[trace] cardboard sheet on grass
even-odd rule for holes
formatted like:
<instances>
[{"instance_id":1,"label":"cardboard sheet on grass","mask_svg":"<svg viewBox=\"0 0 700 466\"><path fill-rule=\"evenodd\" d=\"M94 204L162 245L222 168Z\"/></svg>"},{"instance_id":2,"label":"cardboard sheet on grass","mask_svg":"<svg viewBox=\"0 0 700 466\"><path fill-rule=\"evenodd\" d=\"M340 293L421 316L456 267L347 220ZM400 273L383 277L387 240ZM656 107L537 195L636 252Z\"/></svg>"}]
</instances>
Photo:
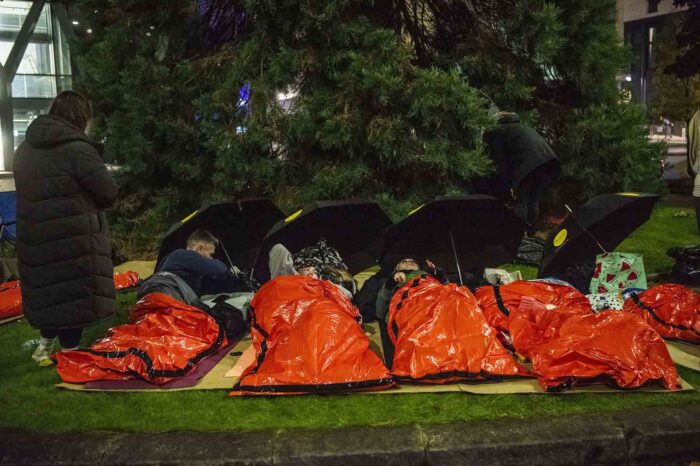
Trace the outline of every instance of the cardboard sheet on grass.
<instances>
[{"instance_id":1,"label":"cardboard sheet on grass","mask_svg":"<svg viewBox=\"0 0 700 466\"><path fill-rule=\"evenodd\" d=\"M113 268L115 273L120 273L124 272L131 271L137 272L142 280L144 280L152 275L154 271L156 265L156 261L129 261L119 265Z\"/></svg>"},{"instance_id":2,"label":"cardboard sheet on grass","mask_svg":"<svg viewBox=\"0 0 700 466\"><path fill-rule=\"evenodd\" d=\"M242 352L251 345L250 335L246 334L233 347L228 350L226 355L205 375L193 386L178 388L137 388L133 389L125 388L116 388L112 389L100 388L91 388L83 384L76 384L62 383L56 384L57 387L65 389L79 391L102 392L106 391L113 392L143 392L147 393L158 392L184 391L189 390L230 390L239 378L226 378L225 375L235 366L239 359Z\"/></svg>"},{"instance_id":3,"label":"cardboard sheet on grass","mask_svg":"<svg viewBox=\"0 0 700 466\"><path fill-rule=\"evenodd\" d=\"M395 389L370 392L358 392L372 395L389 394L460 392L464 393L484 395L517 394L552 394L543 390L535 378L531 378L502 380L498 382L479 382L471 384L464 383L456 384L434 385L404 384ZM593 393L673 393L660 386L651 386L628 390L623 390L599 384L584 386L578 386L572 389L561 392L560 394ZM377 322L365 325L366 333L370 339L372 348L383 358L382 346L379 327ZM679 377L682 385L681 391L694 390L693 386L686 381Z\"/></svg>"},{"instance_id":4,"label":"cardboard sheet on grass","mask_svg":"<svg viewBox=\"0 0 700 466\"><path fill-rule=\"evenodd\" d=\"M194 386L185 388L161 389L156 388L142 389L125 389L111 390L88 388L83 385L61 383L56 386L65 389L83 391L162 392L177 390L230 390L238 381L243 370L248 366L255 356L251 343L250 335L248 333L221 359L217 365ZM414 384L404 384L394 389L379 391L355 392L353 393L375 395L433 393L465 393L485 395L516 394L547 394L539 385L536 379L520 379L470 384L446 384L442 385ZM622 390L600 385L590 385L577 387L560 394L593 393L672 393L660 387L652 386L631 390ZM371 348L378 354L383 357L380 333L378 323L372 323L365 326L365 332L369 338ZM688 383L681 378L682 390L691 390L695 389Z\"/></svg>"},{"instance_id":5,"label":"cardboard sheet on grass","mask_svg":"<svg viewBox=\"0 0 700 466\"><path fill-rule=\"evenodd\" d=\"M667 341L667 347L672 358L675 363L682 366L696 371L700 371L700 346L674 341Z\"/></svg>"},{"instance_id":6,"label":"cardboard sheet on grass","mask_svg":"<svg viewBox=\"0 0 700 466\"><path fill-rule=\"evenodd\" d=\"M0 319L0 326L8 323L16 321L23 318L24 317L22 313L21 315L10 317L4 319Z\"/></svg>"}]
</instances>

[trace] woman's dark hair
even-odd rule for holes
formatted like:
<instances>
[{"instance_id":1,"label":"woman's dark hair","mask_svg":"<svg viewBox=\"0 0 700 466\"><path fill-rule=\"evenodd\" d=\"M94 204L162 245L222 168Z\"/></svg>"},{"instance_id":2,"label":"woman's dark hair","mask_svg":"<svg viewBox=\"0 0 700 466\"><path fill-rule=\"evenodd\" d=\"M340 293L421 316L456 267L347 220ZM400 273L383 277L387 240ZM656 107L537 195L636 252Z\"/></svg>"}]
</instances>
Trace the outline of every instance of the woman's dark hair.
<instances>
[{"instance_id":1,"label":"woman's dark hair","mask_svg":"<svg viewBox=\"0 0 700 466\"><path fill-rule=\"evenodd\" d=\"M93 118L91 102L84 96L78 92L69 90L59 93L52 101L49 111L49 115L57 116L67 121L79 129L84 132L88 123Z\"/></svg>"}]
</instances>

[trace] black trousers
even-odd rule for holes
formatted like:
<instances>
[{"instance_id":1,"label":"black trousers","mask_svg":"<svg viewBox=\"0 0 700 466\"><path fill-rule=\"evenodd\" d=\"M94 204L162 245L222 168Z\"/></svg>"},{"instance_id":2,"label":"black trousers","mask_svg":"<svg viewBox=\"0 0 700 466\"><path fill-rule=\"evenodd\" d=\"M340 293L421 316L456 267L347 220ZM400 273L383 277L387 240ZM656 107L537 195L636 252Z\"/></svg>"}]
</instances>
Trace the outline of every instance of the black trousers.
<instances>
[{"instance_id":1,"label":"black trousers","mask_svg":"<svg viewBox=\"0 0 700 466\"><path fill-rule=\"evenodd\" d=\"M559 169L557 164L550 164L548 163L537 168L525 178L515 190L517 200L513 207L514 212L529 224L527 235L532 236L540 227L540 209L539 205L541 197L545 191L555 184L559 177Z\"/></svg>"},{"instance_id":2,"label":"black trousers","mask_svg":"<svg viewBox=\"0 0 700 466\"><path fill-rule=\"evenodd\" d=\"M58 337L61 347L66 348L74 348L79 345L82 335L83 328L75 328L71 329L41 329L40 333L43 338L52 339Z\"/></svg>"}]
</instances>

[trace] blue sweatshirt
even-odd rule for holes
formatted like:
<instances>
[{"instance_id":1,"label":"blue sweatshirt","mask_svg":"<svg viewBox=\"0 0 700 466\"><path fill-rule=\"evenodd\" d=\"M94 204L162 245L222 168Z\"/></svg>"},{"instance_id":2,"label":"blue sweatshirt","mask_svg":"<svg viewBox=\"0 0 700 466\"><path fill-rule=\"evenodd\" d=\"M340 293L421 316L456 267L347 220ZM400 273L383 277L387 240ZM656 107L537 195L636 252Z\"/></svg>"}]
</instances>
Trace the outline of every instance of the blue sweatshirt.
<instances>
[{"instance_id":1,"label":"blue sweatshirt","mask_svg":"<svg viewBox=\"0 0 700 466\"><path fill-rule=\"evenodd\" d=\"M205 257L193 250L178 249L166 256L157 272L169 272L174 274L183 279L199 297L204 292L203 279L224 280L229 277L229 271L227 266L219 260Z\"/></svg>"}]
</instances>

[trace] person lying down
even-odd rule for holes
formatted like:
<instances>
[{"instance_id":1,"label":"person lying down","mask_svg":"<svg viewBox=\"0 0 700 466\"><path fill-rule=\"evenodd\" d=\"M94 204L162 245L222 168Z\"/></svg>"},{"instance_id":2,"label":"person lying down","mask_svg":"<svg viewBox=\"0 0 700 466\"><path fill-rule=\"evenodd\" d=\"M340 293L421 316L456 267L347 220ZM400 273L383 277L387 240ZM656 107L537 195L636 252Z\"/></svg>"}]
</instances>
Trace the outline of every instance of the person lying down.
<instances>
[{"instance_id":1,"label":"person lying down","mask_svg":"<svg viewBox=\"0 0 700 466\"><path fill-rule=\"evenodd\" d=\"M287 248L283 245L278 243L271 248L269 256L269 267L271 279L288 275L300 275L322 280L321 271L313 259L300 255L295 258ZM344 282L353 282L352 277L346 272L337 268L326 266L327 272L341 276ZM342 285L333 281L327 280L337 286L347 299L352 299L353 293Z\"/></svg>"}]
</instances>

